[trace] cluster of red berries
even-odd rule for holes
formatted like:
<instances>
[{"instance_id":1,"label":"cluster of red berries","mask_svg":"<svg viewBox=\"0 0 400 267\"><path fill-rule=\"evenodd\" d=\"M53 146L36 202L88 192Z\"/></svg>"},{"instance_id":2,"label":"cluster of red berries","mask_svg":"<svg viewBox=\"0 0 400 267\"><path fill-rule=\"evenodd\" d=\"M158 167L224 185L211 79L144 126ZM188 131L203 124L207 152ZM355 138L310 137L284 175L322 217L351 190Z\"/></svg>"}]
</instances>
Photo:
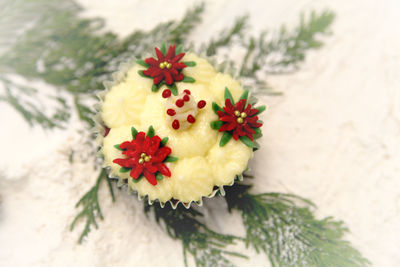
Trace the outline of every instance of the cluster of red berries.
<instances>
[{"instance_id":1,"label":"cluster of red berries","mask_svg":"<svg viewBox=\"0 0 400 267\"><path fill-rule=\"evenodd\" d=\"M176 100L175 105L179 108L181 108L186 104L184 103L190 101L191 94L190 90L185 89L184 92L185 93L183 97ZM179 120L175 119L172 123L172 128L176 130L180 129L180 125ZM165 98L169 98L171 95L171 90L167 89L165 89L162 93L162 97ZM197 108L201 109L205 107L206 105L206 101L202 100L200 100L197 104ZM189 123L193 124L196 120L194 116L190 114L189 114L186 119ZM172 116L176 115L176 110L171 108L167 109L167 114L172 117Z\"/></svg>"}]
</instances>

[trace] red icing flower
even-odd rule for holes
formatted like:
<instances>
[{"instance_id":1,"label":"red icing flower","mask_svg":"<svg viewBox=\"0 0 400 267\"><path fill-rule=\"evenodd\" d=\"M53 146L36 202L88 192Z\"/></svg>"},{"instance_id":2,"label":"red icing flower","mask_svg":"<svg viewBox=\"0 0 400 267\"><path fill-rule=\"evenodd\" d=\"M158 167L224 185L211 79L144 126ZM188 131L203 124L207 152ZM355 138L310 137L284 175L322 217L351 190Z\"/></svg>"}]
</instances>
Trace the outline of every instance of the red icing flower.
<instances>
[{"instance_id":1,"label":"red icing flower","mask_svg":"<svg viewBox=\"0 0 400 267\"><path fill-rule=\"evenodd\" d=\"M156 173L158 172L165 176L170 177L171 173L168 167L163 163L171 152L171 148L164 146L160 147L161 139L158 135L150 137L143 132L138 132L134 140L124 142L119 145L120 149L124 151L121 153L127 157L125 158L119 158L112 161L121 166L121 167L131 169L130 174L131 177L136 180L140 178L142 173L150 184L155 185L157 184Z\"/></svg>"},{"instance_id":2,"label":"red icing flower","mask_svg":"<svg viewBox=\"0 0 400 267\"><path fill-rule=\"evenodd\" d=\"M171 85L177 81L181 81L184 79L184 75L181 73L184 68L188 66L183 62L179 62L183 57L186 53L181 53L175 56L175 45L170 45L167 53L165 56L156 46L155 50L157 57L157 59L151 57L146 59L145 58L145 63L149 65L148 69L143 71L143 74L147 76L152 77L155 86L164 80L167 85Z\"/></svg>"},{"instance_id":3,"label":"red icing flower","mask_svg":"<svg viewBox=\"0 0 400 267\"><path fill-rule=\"evenodd\" d=\"M222 132L228 131L232 131L232 135L235 140L238 140L240 136L248 136L253 142L253 135L257 132L252 128L258 128L262 126L262 123L259 123L257 114L260 110L253 108L249 103L245 109L246 99L242 99L233 106L230 99L225 99L225 105L223 108L224 112L219 110L217 112L220 121L225 123L220 127L219 131Z\"/></svg>"}]
</instances>

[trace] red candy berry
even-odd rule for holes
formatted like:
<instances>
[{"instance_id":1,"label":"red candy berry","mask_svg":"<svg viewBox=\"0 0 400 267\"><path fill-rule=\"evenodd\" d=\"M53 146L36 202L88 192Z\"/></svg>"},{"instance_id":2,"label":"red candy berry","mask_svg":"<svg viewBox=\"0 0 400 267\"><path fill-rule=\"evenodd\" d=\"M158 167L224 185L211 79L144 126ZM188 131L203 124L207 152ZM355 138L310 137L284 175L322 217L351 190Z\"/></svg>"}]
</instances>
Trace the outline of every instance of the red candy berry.
<instances>
[{"instance_id":1,"label":"red candy berry","mask_svg":"<svg viewBox=\"0 0 400 267\"><path fill-rule=\"evenodd\" d=\"M186 89L185 88L184 93L190 95L191 94L190 90Z\"/></svg>"},{"instance_id":2,"label":"red candy berry","mask_svg":"<svg viewBox=\"0 0 400 267\"><path fill-rule=\"evenodd\" d=\"M184 101L187 102L191 99L190 98L189 95L184 95L183 98Z\"/></svg>"},{"instance_id":3,"label":"red candy berry","mask_svg":"<svg viewBox=\"0 0 400 267\"><path fill-rule=\"evenodd\" d=\"M187 121L190 123L194 123L195 122L195 118L191 115L188 115L187 117Z\"/></svg>"},{"instance_id":4,"label":"red candy berry","mask_svg":"<svg viewBox=\"0 0 400 267\"><path fill-rule=\"evenodd\" d=\"M184 104L184 100L182 99L178 99L175 104L176 104L177 107L182 107Z\"/></svg>"},{"instance_id":5,"label":"red candy berry","mask_svg":"<svg viewBox=\"0 0 400 267\"><path fill-rule=\"evenodd\" d=\"M175 110L171 109L169 109L168 108L167 113L169 116L174 116L176 114Z\"/></svg>"},{"instance_id":6,"label":"red candy berry","mask_svg":"<svg viewBox=\"0 0 400 267\"><path fill-rule=\"evenodd\" d=\"M199 109L200 109L206 106L206 101L202 100L200 101L199 101L197 105Z\"/></svg>"},{"instance_id":7,"label":"red candy berry","mask_svg":"<svg viewBox=\"0 0 400 267\"><path fill-rule=\"evenodd\" d=\"M165 89L162 93L162 97L165 98L167 98L171 96L171 91L169 89Z\"/></svg>"},{"instance_id":8,"label":"red candy berry","mask_svg":"<svg viewBox=\"0 0 400 267\"><path fill-rule=\"evenodd\" d=\"M175 130L179 129L180 125L178 120L174 120L172 124L173 129L175 129Z\"/></svg>"}]
</instances>

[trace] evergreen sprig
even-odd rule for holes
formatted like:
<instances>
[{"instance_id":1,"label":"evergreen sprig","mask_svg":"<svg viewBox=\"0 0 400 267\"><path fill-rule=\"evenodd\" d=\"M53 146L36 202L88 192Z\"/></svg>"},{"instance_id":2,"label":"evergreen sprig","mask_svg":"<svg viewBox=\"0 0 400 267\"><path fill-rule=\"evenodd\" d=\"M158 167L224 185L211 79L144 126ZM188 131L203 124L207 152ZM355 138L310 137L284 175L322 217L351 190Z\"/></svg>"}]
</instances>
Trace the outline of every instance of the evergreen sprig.
<instances>
[{"instance_id":1,"label":"evergreen sprig","mask_svg":"<svg viewBox=\"0 0 400 267\"><path fill-rule=\"evenodd\" d=\"M32 125L38 124L45 128L63 127L67 123L72 106L81 120L91 124L92 104L95 93L103 89L102 81L111 79L111 74L117 70L121 63L133 56L140 58L161 42L174 43L204 51L209 55L221 55L224 49L235 45L244 50L243 58L227 59L227 64L239 70L239 75L245 78L245 85L255 85L264 86L266 73L272 74L296 70L308 50L321 47L319 36L327 33L334 18L333 12L311 13L309 17L302 16L298 27L290 31L284 27L277 33L266 31L255 37L246 32L247 17L241 17L235 20L232 26L225 29L218 35L198 47L187 41L196 26L200 24L204 8L203 3L187 11L182 19L161 23L148 32L138 30L121 40L113 33L101 31L104 25L103 19L84 19L79 16L80 7L70 0L39 1L19 0L5 0L0 5L0 25L7 25L9 30L0 32L0 84L4 89L0 99L10 104ZM369 263L347 242L342 239L347 230L342 223L329 218L318 220L312 214L312 203L296 196L272 193L254 195L249 192L250 187L242 184L237 184L227 189L228 207L241 213L246 232L245 238L218 233L210 229L201 221L202 213L198 210L179 208L175 210L168 207L162 208L156 205L144 207L147 213L152 212L159 223L163 224L171 237L182 241L186 266L188 253L192 255L197 266L233 265L228 256L246 257L242 254L227 250L228 246L242 241L267 255L274 266L365 266ZM98 228L97 218L103 219L98 196L98 192L102 181L106 181L113 201L114 193L106 172L102 169L94 185L75 205L82 208L71 224L71 231L81 219L86 221L78 242L83 241L93 226ZM43 97L42 89L14 82L6 77L15 74L45 82L53 86L58 105L55 111L48 113L43 112L37 100L39 96ZM60 92L70 96L72 104Z\"/></svg>"},{"instance_id":2,"label":"evergreen sprig","mask_svg":"<svg viewBox=\"0 0 400 267\"><path fill-rule=\"evenodd\" d=\"M226 256L233 256L247 258L247 256L237 252L225 250L226 247L233 244L242 239L236 236L227 234L221 234L212 230L199 220L203 215L200 211L193 209L187 209L182 206L178 206L175 210L169 206L162 208L158 205L151 205L145 204L144 209L147 214L152 211L157 222L163 224L169 236L175 239L181 240L183 248L184 260L185 266L188 266L187 253L190 253L194 258L196 266L234 266L232 262Z\"/></svg>"},{"instance_id":3,"label":"evergreen sprig","mask_svg":"<svg viewBox=\"0 0 400 267\"><path fill-rule=\"evenodd\" d=\"M99 218L102 220L104 219L100 206L98 198L98 194L100 186L102 181L105 180L108 186L112 200L115 201L115 198L112 186L111 181L108 177L105 169L102 169L99 174L94 185L90 189L89 191L85 193L75 206L77 208L81 206L83 208L74 219L70 226L70 231L72 231L79 220L85 219L86 221L84 228L79 238L79 243L82 243L83 239L89 234L93 225L97 230L98 226L96 219Z\"/></svg>"},{"instance_id":4,"label":"evergreen sprig","mask_svg":"<svg viewBox=\"0 0 400 267\"><path fill-rule=\"evenodd\" d=\"M369 266L369 261L362 256L359 251L352 247L350 243L342 239L344 235L348 230L341 221L335 221L331 216L320 220L316 219L311 210L316 207L312 202L294 195L277 193L250 194L251 185L237 184L226 189L226 200L229 210L235 209L240 211L246 231L245 241L247 246L251 246L258 252L262 252L267 255L272 265L284 267L291 266L320 267L318 266L334 267Z\"/></svg>"}]
</instances>

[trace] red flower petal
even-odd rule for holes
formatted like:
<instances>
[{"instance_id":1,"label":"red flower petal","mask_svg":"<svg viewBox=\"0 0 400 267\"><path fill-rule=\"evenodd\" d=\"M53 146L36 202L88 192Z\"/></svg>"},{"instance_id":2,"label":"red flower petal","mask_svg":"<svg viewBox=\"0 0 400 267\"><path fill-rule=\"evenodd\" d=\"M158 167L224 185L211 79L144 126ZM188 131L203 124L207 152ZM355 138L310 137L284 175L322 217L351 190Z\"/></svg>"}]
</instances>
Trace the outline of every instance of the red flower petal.
<instances>
[{"instance_id":1,"label":"red flower petal","mask_svg":"<svg viewBox=\"0 0 400 267\"><path fill-rule=\"evenodd\" d=\"M249 115L249 114L251 110L251 106L252 105L248 104L244 112ZM251 114L250 116L252 116Z\"/></svg>"},{"instance_id":2,"label":"red flower petal","mask_svg":"<svg viewBox=\"0 0 400 267\"><path fill-rule=\"evenodd\" d=\"M143 164L144 168L153 173L154 173L158 170L156 166L154 166L151 162L147 162Z\"/></svg>"},{"instance_id":3,"label":"red flower petal","mask_svg":"<svg viewBox=\"0 0 400 267\"><path fill-rule=\"evenodd\" d=\"M232 133L234 140L238 140L239 136L237 132L238 131L233 131L233 135Z\"/></svg>"},{"instance_id":4,"label":"red flower petal","mask_svg":"<svg viewBox=\"0 0 400 267\"><path fill-rule=\"evenodd\" d=\"M161 148L155 152L152 158L152 162L156 163L164 161L164 160L171 152L171 148L167 147L163 147Z\"/></svg>"},{"instance_id":5,"label":"red flower petal","mask_svg":"<svg viewBox=\"0 0 400 267\"><path fill-rule=\"evenodd\" d=\"M155 46L155 51L159 61L164 61L165 59L165 58L162 52L156 47Z\"/></svg>"},{"instance_id":6,"label":"red flower petal","mask_svg":"<svg viewBox=\"0 0 400 267\"><path fill-rule=\"evenodd\" d=\"M150 145L147 151L148 156L149 155L152 155L158 150L160 142L161 142L161 138L158 136L153 136L150 140Z\"/></svg>"},{"instance_id":7,"label":"red flower petal","mask_svg":"<svg viewBox=\"0 0 400 267\"><path fill-rule=\"evenodd\" d=\"M226 115L221 117L220 116L219 120L225 122L231 122L236 121L236 118L232 116Z\"/></svg>"},{"instance_id":8,"label":"red flower petal","mask_svg":"<svg viewBox=\"0 0 400 267\"><path fill-rule=\"evenodd\" d=\"M252 116L254 117L248 117L244 120L248 123L253 123L257 122L258 118L257 116Z\"/></svg>"},{"instance_id":9,"label":"red flower petal","mask_svg":"<svg viewBox=\"0 0 400 267\"><path fill-rule=\"evenodd\" d=\"M154 77L153 83L156 85L160 83L163 79L164 78L162 74L156 77Z\"/></svg>"},{"instance_id":10,"label":"red flower petal","mask_svg":"<svg viewBox=\"0 0 400 267\"><path fill-rule=\"evenodd\" d=\"M171 72L166 72L168 71L164 72L165 80L166 84L171 85L174 81L170 73Z\"/></svg>"},{"instance_id":11,"label":"red flower petal","mask_svg":"<svg viewBox=\"0 0 400 267\"><path fill-rule=\"evenodd\" d=\"M185 53L181 53L177 55L169 61L172 63L175 63L182 59L184 57Z\"/></svg>"},{"instance_id":12,"label":"red flower petal","mask_svg":"<svg viewBox=\"0 0 400 267\"><path fill-rule=\"evenodd\" d=\"M248 116L253 116L260 110L256 109L251 109L249 110L251 111L247 112Z\"/></svg>"},{"instance_id":13,"label":"red flower petal","mask_svg":"<svg viewBox=\"0 0 400 267\"><path fill-rule=\"evenodd\" d=\"M122 149L135 149L134 145L129 141L126 141L122 143L121 142L120 147Z\"/></svg>"},{"instance_id":14,"label":"red flower petal","mask_svg":"<svg viewBox=\"0 0 400 267\"><path fill-rule=\"evenodd\" d=\"M147 155L148 153L148 151L150 147L150 137L146 136L143 143L143 149L142 147L143 153L144 151Z\"/></svg>"},{"instance_id":15,"label":"red flower petal","mask_svg":"<svg viewBox=\"0 0 400 267\"><path fill-rule=\"evenodd\" d=\"M143 170L143 165L141 164L137 164L137 165L133 167L130 173L130 175L134 180L138 179Z\"/></svg>"},{"instance_id":16,"label":"red flower petal","mask_svg":"<svg viewBox=\"0 0 400 267\"><path fill-rule=\"evenodd\" d=\"M114 158L113 163L120 165L121 167L130 168L132 167L132 164L129 158L126 159L120 158L116 159L115 160Z\"/></svg>"},{"instance_id":17,"label":"red flower petal","mask_svg":"<svg viewBox=\"0 0 400 267\"><path fill-rule=\"evenodd\" d=\"M173 68L178 69L182 69L188 67L182 62L177 62L179 63L174 63L172 66Z\"/></svg>"},{"instance_id":18,"label":"red flower petal","mask_svg":"<svg viewBox=\"0 0 400 267\"><path fill-rule=\"evenodd\" d=\"M180 81L184 79L184 75L181 73L177 75L176 75L173 77L175 81Z\"/></svg>"},{"instance_id":19,"label":"red flower petal","mask_svg":"<svg viewBox=\"0 0 400 267\"><path fill-rule=\"evenodd\" d=\"M155 185L157 184L157 181L155 176L154 173L152 173L146 169L143 169L143 173L147 180L150 184Z\"/></svg>"},{"instance_id":20,"label":"red flower petal","mask_svg":"<svg viewBox=\"0 0 400 267\"><path fill-rule=\"evenodd\" d=\"M231 123L226 123L221 126L219 130L219 132L231 131L237 126L236 122L229 122Z\"/></svg>"},{"instance_id":21,"label":"red flower petal","mask_svg":"<svg viewBox=\"0 0 400 267\"><path fill-rule=\"evenodd\" d=\"M159 62L153 58L147 58L146 60L145 58L145 63L150 65L153 66L159 66Z\"/></svg>"},{"instance_id":22,"label":"red flower petal","mask_svg":"<svg viewBox=\"0 0 400 267\"><path fill-rule=\"evenodd\" d=\"M246 101L246 99L241 99L240 101L236 103L234 109L236 110L240 110L238 111L243 112L243 109L245 105Z\"/></svg>"},{"instance_id":23,"label":"red flower petal","mask_svg":"<svg viewBox=\"0 0 400 267\"><path fill-rule=\"evenodd\" d=\"M244 131L247 133L251 134L255 134L255 132L249 125L245 125L244 127Z\"/></svg>"},{"instance_id":24,"label":"red flower petal","mask_svg":"<svg viewBox=\"0 0 400 267\"><path fill-rule=\"evenodd\" d=\"M173 59L171 58L175 57L175 45L170 45L166 56L167 59Z\"/></svg>"},{"instance_id":25,"label":"red flower petal","mask_svg":"<svg viewBox=\"0 0 400 267\"><path fill-rule=\"evenodd\" d=\"M140 133L137 133L135 140L135 141L141 145L142 145L145 139L145 135L147 135L143 132L138 132Z\"/></svg>"},{"instance_id":26,"label":"red flower petal","mask_svg":"<svg viewBox=\"0 0 400 267\"><path fill-rule=\"evenodd\" d=\"M161 163L160 163L156 165L159 172L163 175L169 177L171 176L171 173L169 169L165 164Z\"/></svg>"}]
</instances>

